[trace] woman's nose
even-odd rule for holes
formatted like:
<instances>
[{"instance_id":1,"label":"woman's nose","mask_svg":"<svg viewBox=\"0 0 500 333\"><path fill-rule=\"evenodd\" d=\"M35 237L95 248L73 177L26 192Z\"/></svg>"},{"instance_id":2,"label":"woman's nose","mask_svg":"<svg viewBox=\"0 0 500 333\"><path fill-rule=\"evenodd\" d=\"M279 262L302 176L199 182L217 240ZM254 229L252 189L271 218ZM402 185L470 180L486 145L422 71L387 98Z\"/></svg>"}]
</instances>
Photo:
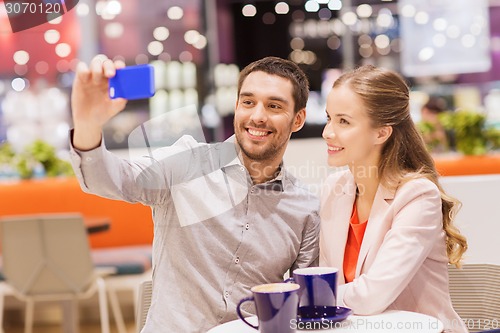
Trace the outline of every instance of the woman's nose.
<instances>
[{"instance_id":1,"label":"woman's nose","mask_svg":"<svg viewBox=\"0 0 500 333\"><path fill-rule=\"evenodd\" d=\"M325 140L332 139L334 136L335 135L330 123L327 123L324 128L322 134L322 136Z\"/></svg>"}]
</instances>

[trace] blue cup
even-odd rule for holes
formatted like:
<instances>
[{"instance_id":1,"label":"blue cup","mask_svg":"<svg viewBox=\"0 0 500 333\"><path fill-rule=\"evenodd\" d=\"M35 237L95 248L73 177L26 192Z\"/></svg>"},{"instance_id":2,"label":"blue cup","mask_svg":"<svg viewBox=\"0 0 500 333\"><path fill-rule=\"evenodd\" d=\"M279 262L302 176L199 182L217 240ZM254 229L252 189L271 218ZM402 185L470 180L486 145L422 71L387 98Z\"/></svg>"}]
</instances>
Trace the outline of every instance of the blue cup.
<instances>
[{"instance_id":1,"label":"blue cup","mask_svg":"<svg viewBox=\"0 0 500 333\"><path fill-rule=\"evenodd\" d=\"M237 306L237 314L246 324L262 333L295 333L292 324L292 320L296 320L299 297L299 293L300 285L293 283L272 283L255 286L251 288L252 296L242 299ZM243 316L240 308L244 302L254 302L258 321L258 326L253 325L246 320Z\"/></svg>"},{"instance_id":2,"label":"blue cup","mask_svg":"<svg viewBox=\"0 0 500 333\"><path fill-rule=\"evenodd\" d=\"M299 300L299 305L298 312L300 317L305 318L321 318L330 317L335 315L337 299L337 281L338 269L333 267L310 267L306 268L300 268L293 271L293 278L289 280L300 285Z\"/></svg>"}]
</instances>

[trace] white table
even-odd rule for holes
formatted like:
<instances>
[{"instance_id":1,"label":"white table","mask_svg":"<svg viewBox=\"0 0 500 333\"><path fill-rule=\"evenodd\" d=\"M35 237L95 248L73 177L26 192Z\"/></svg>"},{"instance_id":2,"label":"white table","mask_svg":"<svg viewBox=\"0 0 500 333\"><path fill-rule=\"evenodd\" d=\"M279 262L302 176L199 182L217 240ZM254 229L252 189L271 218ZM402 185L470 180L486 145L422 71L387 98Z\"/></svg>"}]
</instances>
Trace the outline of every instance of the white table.
<instances>
[{"instance_id":1,"label":"white table","mask_svg":"<svg viewBox=\"0 0 500 333\"><path fill-rule=\"evenodd\" d=\"M418 313L403 311L395 311L391 310L378 315L370 316L361 316L351 315L345 321L339 322L333 329L322 329L319 325L317 331L313 326L306 327L302 327L298 324L294 325L298 332L303 331L299 328L304 328L306 333L315 332L321 333L332 332L337 333L348 332L379 333L383 332L406 333L439 333L443 331L443 323L434 317ZM242 321L238 319L218 326L208 331L208 333L256 333L257 331L248 326ZM253 324L257 325L257 319L255 316L246 319ZM312 325L311 323L306 325Z\"/></svg>"}]
</instances>

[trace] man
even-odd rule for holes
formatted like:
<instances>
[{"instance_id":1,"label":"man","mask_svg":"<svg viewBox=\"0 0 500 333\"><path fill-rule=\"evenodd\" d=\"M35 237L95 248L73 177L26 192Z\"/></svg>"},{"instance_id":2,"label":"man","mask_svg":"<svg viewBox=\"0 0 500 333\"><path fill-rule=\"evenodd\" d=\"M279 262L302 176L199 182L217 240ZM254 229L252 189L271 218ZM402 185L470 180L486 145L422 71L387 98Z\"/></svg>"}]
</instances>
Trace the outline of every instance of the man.
<instances>
[{"instance_id":1,"label":"man","mask_svg":"<svg viewBox=\"0 0 500 333\"><path fill-rule=\"evenodd\" d=\"M141 203L151 206L154 222L153 261L153 289L152 302L143 332L204 332L219 324L236 318L236 306L240 299L250 294L249 289L255 285L282 281L284 273L290 269L309 266L317 262L319 221L317 213L319 201L297 183L296 179L283 168L282 159L291 134L302 128L306 114L305 108L308 96L308 82L305 75L295 63L275 57L268 57L248 65L240 74L234 122L235 135L225 142L213 144L198 143L192 137L184 136L171 146L159 149L152 155L133 161L121 160L106 150L102 138L102 126L113 116L124 108L126 101L108 99L108 80L122 64L98 56L92 60L89 70L85 65L79 66L73 88L72 101L74 128L72 135L72 163L83 190L109 198ZM243 308L250 315L251 309Z\"/></svg>"}]
</instances>

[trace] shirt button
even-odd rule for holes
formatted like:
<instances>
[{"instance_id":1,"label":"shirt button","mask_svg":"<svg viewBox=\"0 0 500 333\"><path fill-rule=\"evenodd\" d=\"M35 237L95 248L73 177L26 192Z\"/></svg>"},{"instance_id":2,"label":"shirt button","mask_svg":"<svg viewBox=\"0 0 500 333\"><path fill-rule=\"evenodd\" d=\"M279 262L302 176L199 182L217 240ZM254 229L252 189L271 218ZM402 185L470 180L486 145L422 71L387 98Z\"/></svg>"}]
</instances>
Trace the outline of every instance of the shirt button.
<instances>
[{"instance_id":1,"label":"shirt button","mask_svg":"<svg viewBox=\"0 0 500 333\"><path fill-rule=\"evenodd\" d=\"M225 299L229 298L229 292L226 291L224 294L224 298L227 298Z\"/></svg>"},{"instance_id":2,"label":"shirt button","mask_svg":"<svg viewBox=\"0 0 500 333\"><path fill-rule=\"evenodd\" d=\"M246 169L242 166L241 168L240 166L240 170L243 171Z\"/></svg>"},{"instance_id":3,"label":"shirt button","mask_svg":"<svg viewBox=\"0 0 500 333\"><path fill-rule=\"evenodd\" d=\"M235 262L235 264L238 264L240 260L239 261L239 257L236 257Z\"/></svg>"},{"instance_id":4,"label":"shirt button","mask_svg":"<svg viewBox=\"0 0 500 333\"><path fill-rule=\"evenodd\" d=\"M245 226L245 229L248 230L249 229L249 225L248 222Z\"/></svg>"},{"instance_id":5,"label":"shirt button","mask_svg":"<svg viewBox=\"0 0 500 333\"><path fill-rule=\"evenodd\" d=\"M88 162L92 161L92 158L91 157L87 157L84 159Z\"/></svg>"}]
</instances>

